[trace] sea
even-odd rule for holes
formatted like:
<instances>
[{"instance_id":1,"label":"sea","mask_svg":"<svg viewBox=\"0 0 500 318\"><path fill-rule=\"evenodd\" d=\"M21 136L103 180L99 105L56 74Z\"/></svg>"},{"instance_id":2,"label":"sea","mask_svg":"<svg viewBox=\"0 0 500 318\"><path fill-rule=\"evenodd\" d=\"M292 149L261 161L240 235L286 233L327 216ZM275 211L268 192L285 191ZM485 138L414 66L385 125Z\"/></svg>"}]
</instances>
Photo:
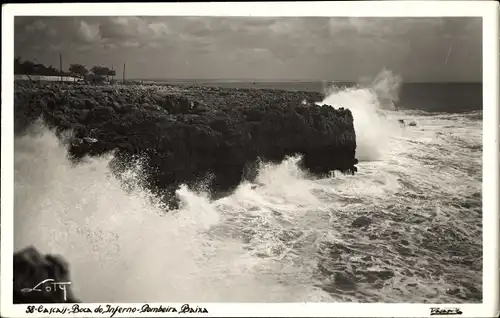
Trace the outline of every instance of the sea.
<instances>
[{"instance_id":1,"label":"sea","mask_svg":"<svg viewBox=\"0 0 500 318\"><path fill-rule=\"evenodd\" d=\"M262 163L255 185L244 181L231 195L212 201L207 194L182 186L176 192L182 203L177 210L167 210L147 188L141 187L141 167L132 167L125 173L132 186L126 188L112 175L108 165L112 157L91 158L76 167L67 160L67 151L50 130L40 126L36 134L15 137L14 242L16 251L32 244L42 252L62 255L70 265L72 287L76 296L84 302L294 302L482 303L482 84L445 83L406 84L391 72L383 72L372 81L359 86L304 82L192 82L176 84L324 91L324 100L317 103L349 108L353 112L357 144L358 171L354 176L334 172L326 178L314 178L298 168L299 156L291 156L278 164ZM368 225L356 228L354 220L363 219Z\"/></svg>"}]
</instances>

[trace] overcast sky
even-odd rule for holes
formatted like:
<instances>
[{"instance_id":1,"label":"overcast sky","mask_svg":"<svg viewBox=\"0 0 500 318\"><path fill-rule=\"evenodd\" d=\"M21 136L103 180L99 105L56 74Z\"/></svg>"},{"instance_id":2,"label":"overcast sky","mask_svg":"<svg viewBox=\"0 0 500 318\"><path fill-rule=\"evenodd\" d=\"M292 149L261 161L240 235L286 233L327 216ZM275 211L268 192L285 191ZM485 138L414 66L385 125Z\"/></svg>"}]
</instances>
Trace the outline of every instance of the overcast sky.
<instances>
[{"instance_id":1,"label":"overcast sky","mask_svg":"<svg viewBox=\"0 0 500 318\"><path fill-rule=\"evenodd\" d=\"M372 77L385 67L400 75L407 81L482 81L482 18L359 18L337 17L333 18L311 17L285 18L253 17L169 17L15 17L15 55L59 68L59 53L63 54L63 68L67 69L69 63L82 63L90 68L94 65L114 66L120 76L123 64L127 63L127 78L157 78L266 79L323 80L353 81L366 76Z\"/></svg>"}]
</instances>

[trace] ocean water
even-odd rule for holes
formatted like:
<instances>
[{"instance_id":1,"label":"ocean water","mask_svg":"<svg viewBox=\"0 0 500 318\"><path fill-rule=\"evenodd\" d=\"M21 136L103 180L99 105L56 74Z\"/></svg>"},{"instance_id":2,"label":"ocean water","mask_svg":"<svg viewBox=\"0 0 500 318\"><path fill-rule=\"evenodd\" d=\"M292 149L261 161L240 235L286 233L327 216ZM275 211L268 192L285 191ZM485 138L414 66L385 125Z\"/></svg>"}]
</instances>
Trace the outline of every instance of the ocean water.
<instances>
[{"instance_id":1,"label":"ocean water","mask_svg":"<svg viewBox=\"0 0 500 318\"><path fill-rule=\"evenodd\" d=\"M176 192L182 203L178 210L167 211L152 194L140 185L140 167L131 167L125 175L131 186L126 189L113 177L108 167L111 157L89 159L83 164L74 166L66 159L66 149L48 129L39 126L36 133L16 138L15 143L14 237L15 251L32 244L43 252L63 255L70 264L74 293L84 302L381 302L445 303L482 302L482 106L470 105L480 110L458 113L415 110L391 110L391 106L381 105L381 98L398 100L399 79L386 72L367 88L333 89L322 103L350 108L354 113L357 141L358 173L352 177L336 173L328 178L316 179L297 168L298 157L291 157L278 164L264 164L260 167L257 185L242 183L231 195L211 202L204 193L195 192L183 186ZM359 217L370 218L369 227L355 228L351 223ZM416 122L416 126L400 126L397 119Z\"/></svg>"},{"instance_id":2,"label":"ocean water","mask_svg":"<svg viewBox=\"0 0 500 318\"><path fill-rule=\"evenodd\" d=\"M397 91L397 96L391 96L394 100L398 109L407 110L423 110L429 112L452 112L457 113L473 111L482 109L482 83L464 83L460 82L454 83L411 83L404 82L395 75L388 75L389 70L382 70L376 78L358 83L368 88L375 83L384 82L389 80L398 85L397 90L389 91L394 95ZM229 88L260 89L275 89L296 91L327 92L333 87L340 88L348 88L357 85L357 83L347 82L319 81L251 81L244 80L236 81L208 80L156 80L151 82L177 85L218 87ZM379 90L379 93L385 93Z\"/></svg>"}]
</instances>

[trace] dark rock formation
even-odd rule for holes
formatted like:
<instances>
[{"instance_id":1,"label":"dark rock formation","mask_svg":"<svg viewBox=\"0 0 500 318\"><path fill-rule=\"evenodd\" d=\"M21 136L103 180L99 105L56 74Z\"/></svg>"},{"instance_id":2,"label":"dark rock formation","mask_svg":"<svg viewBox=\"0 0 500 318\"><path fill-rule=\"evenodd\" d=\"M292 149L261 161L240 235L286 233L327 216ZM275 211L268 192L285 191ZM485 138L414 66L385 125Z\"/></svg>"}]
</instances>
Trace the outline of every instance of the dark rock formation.
<instances>
[{"instance_id":1,"label":"dark rock formation","mask_svg":"<svg viewBox=\"0 0 500 318\"><path fill-rule=\"evenodd\" d=\"M71 282L67 263L60 256L46 255L41 255L34 247L28 247L14 254L13 267L13 304L34 303L75 303L79 302L74 296L70 285L62 283Z\"/></svg>"},{"instance_id":2,"label":"dark rock formation","mask_svg":"<svg viewBox=\"0 0 500 318\"><path fill-rule=\"evenodd\" d=\"M370 218L362 216L363 217L359 217L352 222L351 226L354 227L364 227L369 225L373 222L372 221Z\"/></svg>"},{"instance_id":3,"label":"dark rock formation","mask_svg":"<svg viewBox=\"0 0 500 318\"><path fill-rule=\"evenodd\" d=\"M182 183L193 186L209 175L213 176L208 187L216 193L230 191L241 182L242 176L255 176L253 163L259 158L268 162L281 162L287 155L303 154L302 167L314 174L327 174L331 169L354 174L357 161L355 157L356 140L353 125L353 117L350 111L342 108L336 109L326 105L320 106L304 101L319 100L323 97L319 93L295 92L270 90L182 87L153 85L147 86L97 86L50 84L28 84L15 84L15 130L18 134L24 132L29 124L42 116L47 125L59 133L69 129L74 131L74 139L69 148L70 157L76 161L86 155L99 155L113 151L118 163L126 163L138 156L146 159L146 181L151 188L163 194L170 195ZM125 166L117 163L116 167Z\"/></svg>"}]
</instances>

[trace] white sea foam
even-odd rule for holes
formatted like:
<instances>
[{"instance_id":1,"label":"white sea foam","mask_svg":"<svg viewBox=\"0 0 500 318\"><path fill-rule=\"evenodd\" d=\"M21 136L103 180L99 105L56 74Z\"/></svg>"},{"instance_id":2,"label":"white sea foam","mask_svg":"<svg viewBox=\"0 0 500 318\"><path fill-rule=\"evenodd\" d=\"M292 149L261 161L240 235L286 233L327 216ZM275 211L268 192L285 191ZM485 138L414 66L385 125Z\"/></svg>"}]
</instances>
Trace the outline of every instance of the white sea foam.
<instances>
[{"instance_id":1,"label":"white sea foam","mask_svg":"<svg viewBox=\"0 0 500 318\"><path fill-rule=\"evenodd\" d=\"M391 137L401 135L401 129L395 118L387 117L389 115L383 110L395 110L395 104L398 100L398 95L401 82L401 78L388 70L383 69L370 83L354 87L339 90L334 88L329 90L327 95L323 101L317 104L327 104L336 108L341 107L348 108L353 114L357 145L356 156L358 160L378 160L383 158L384 154L388 152L391 145Z\"/></svg>"},{"instance_id":2,"label":"white sea foam","mask_svg":"<svg viewBox=\"0 0 500 318\"><path fill-rule=\"evenodd\" d=\"M455 115L437 117L398 113L403 118L411 118L419 123L419 127L393 128L390 118L397 118L389 111L383 111L387 118L380 116L380 102L374 98L382 85L373 85L376 89L360 88L343 90L326 97L326 103L351 109L354 114L358 145L357 157L366 160L359 163L359 174L313 181L297 168L297 157L288 158L278 165L264 164L260 167L257 185L243 183L228 197L212 202L202 193L196 193L183 186L176 192L182 203L179 210L166 211L159 201L138 183L127 192L109 170L110 157L96 158L74 166L66 159L66 150L52 133L43 127L40 133L15 138L15 250L33 245L45 253L61 254L69 261L75 294L86 302L199 301L306 301L457 302L456 296L446 294L443 289L458 287L465 296L467 283L481 289L481 271L441 261L445 253L421 247L430 228L452 229L462 237L456 252L465 251L471 255L481 249L480 187L481 178L481 122ZM353 271L353 265L359 271L387 269L395 273L392 279L371 284L358 281L357 292L349 294L337 289L332 282L333 272ZM364 230L351 229L350 224L357 216L369 216L374 225ZM400 239L408 240L406 248L419 253L417 258L400 255ZM464 197L472 207L466 211L457 205ZM134 182L140 179L140 173L129 173L128 179ZM318 265L331 273L320 272Z\"/></svg>"}]
</instances>

